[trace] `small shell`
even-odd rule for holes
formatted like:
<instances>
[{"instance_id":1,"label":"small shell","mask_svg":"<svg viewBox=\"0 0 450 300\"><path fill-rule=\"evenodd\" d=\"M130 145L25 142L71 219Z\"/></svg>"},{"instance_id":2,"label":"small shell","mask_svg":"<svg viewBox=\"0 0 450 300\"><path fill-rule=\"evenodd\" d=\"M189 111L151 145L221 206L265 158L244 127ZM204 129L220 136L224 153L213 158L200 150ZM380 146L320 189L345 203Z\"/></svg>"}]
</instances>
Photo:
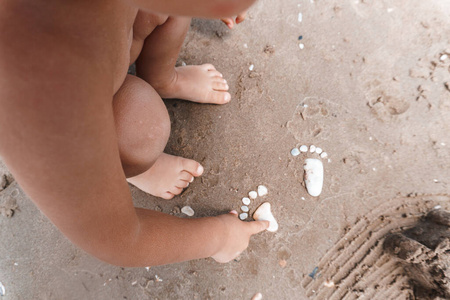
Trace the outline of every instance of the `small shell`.
<instances>
[{"instance_id":1,"label":"small shell","mask_svg":"<svg viewBox=\"0 0 450 300\"><path fill-rule=\"evenodd\" d=\"M300 153L299 149L297 148L293 148L290 153L291 153L291 155L295 157L299 155Z\"/></svg>"},{"instance_id":2,"label":"small shell","mask_svg":"<svg viewBox=\"0 0 450 300\"><path fill-rule=\"evenodd\" d=\"M248 206L241 206L241 210L244 212L248 212L249 210Z\"/></svg>"},{"instance_id":3,"label":"small shell","mask_svg":"<svg viewBox=\"0 0 450 300\"><path fill-rule=\"evenodd\" d=\"M243 199L242 197L242 203L245 205L249 205L251 201L248 197L244 197Z\"/></svg>"},{"instance_id":4,"label":"small shell","mask_svg":"<svg viewBox=\"0 0 450 300\"><path fill-rule=\"evenodd\" d=\"M320 155L321 158L327 158L328 156L329 155L325 152L322 152Z\"/></svg>"},{"instance_id":5,"label":"small shell","mask_svg":"<svg viewBox=\"0 0 450 300\"><path fill-rule=\"evenodd\" d=\"M261 293L257 293L250 299L253 300L262 300L263 298L262 294Z\"/></svg>"},{"instance_id":6,"label":"small shell","mask_svg":"<svg viewBox=\"0 0 450 300\"><path fill-rule=\"evenodd\" d=\"M320 195L322 190L323 184L323 165L322 160L309 158L305 160L304 169L304 181L308 192L311 196L316 197Z\"/></svg>"},{"instance_id":7,"label":"small shell","mask_svg":"<svg viewBox=\"0 0 450 300\"><path fill-rule=\"evenodd\" d=\"M445 54L441 56L440 59L441 61L445 61L448 57L448 56L449 55Z\"/></svg>"},{"instance_id":8,"label":"small shell","mask_svg":"<svg viewBox=\"0 0 450 300\"><path fill-rule=\"evenodd\" d=\"M255 191L250 191L249 194L250 199L256 199L258 195L259 194Z\"/></svg>"},{"instance_id":9,"label":"small shell","mask_svg":"<svg viewBox=\"0 0 450 300\"><path fill-rule=\"evenodd\" d=\"M304 44L302 43L300 43L299 46L300 49L304 49Z\"/></svg>"},{"instance_id":10,"label":"small shell","mask_svg":"<svg viewBox=\"0 0 450 300\"><path fill-rule=\"evenodd\" d=\"M264 185L259 185L257 190L258 196L262 197L263 196L267 195L268 194L268 190L267 187L263 186Z\"/></svg>"},{"instance_id":11,"label":"small shell","mask_svg":"<svg viewBox=\"0 0 450 300\"><path fill-rule=\"evenodd\" d=\"M248 217L248 213L241 213L239 216L240 219L243 220L247 219Z\"/></svg>"},{"instance_id":12,"label":"small shell","mask_svg":"<svg viewBox=\"0 0 450 300\"><path fill-rule=\"evenodd\" d=\"M317 147L315 151L317 154L320 154L324 151L319 147Z\"/></svg>"},{"instance_id":13,"label":"small shell","mask_svg":"<svg viewBox=\"0 0 450 300\"><path fill-rule=\"evenodd\" d=\"M308 147L305 145L303 145L298 149L302 152L307 152L308 151Z\"/></svg>"},{"instance_id":14,"label":"small shell","mask_svg":"<svg viewBox=\"0 0 450 300\"><path fill-rule=\"evenodd\" d=\"M269 202L264 202L266 203L261 204L258 208L254 213L253 218L258 221L258 220L269 221L270 225L269 226L266 230L271 231L269 232L274 232L278 230L278 224L271 211L271 206Z\"/></svg>"},{"instance_id":15,"label":"small shell","mask_svg":"<svg viewBox=\"0 0 450 300\"><path fill-rule=\"evenodd\" d=\"M6 292L4 285L0 282L0 296L5 296Z\"/></svg>"},{"instance_id":16,"label":"small shell","mask_svg":"<svg viewBox=\"0 0 450 300\"><path fill-rule=\"evenodd\" d=\"M252 71L254 70L254 65L253 64L249 66L249 70Z\"/></svg>"},{"instance_id":17,"label":"small shell","mask_svg":"<svg viewBox=\"0 0 450 300\"><path fill-rule=\"evenodd\" d=\"M313 153L315 152L316 148L316 146L315 145L311 145L309 149L310 152Z\"/></svg>"},{"instance_id":18,"label":"small shell","mask_svg":"<svg viewBox=\"0 0 450 300\"><path fill-rule=\"evenodd\" d=\"M189 216L193 216L195 212L194 211L190 206L184 206L181 210L181 212Z\"/></svg>"}]
</instances>

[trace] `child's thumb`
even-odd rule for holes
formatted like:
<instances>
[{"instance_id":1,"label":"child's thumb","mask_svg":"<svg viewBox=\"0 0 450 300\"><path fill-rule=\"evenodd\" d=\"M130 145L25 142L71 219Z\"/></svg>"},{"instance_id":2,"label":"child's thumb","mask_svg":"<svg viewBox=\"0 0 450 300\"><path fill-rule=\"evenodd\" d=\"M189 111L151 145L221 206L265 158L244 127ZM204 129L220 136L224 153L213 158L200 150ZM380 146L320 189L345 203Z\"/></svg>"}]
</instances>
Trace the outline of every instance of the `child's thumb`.
<instances>
[{"instance_id":1,"label":"child's thumb","mask_svg":"<svg viewBox=\"0 0 450 300\"><path fill-rule=\"evenodd\" d=\"M261 232L265 230L269 227L270 223L269 221L253 221L251 222L247 222L248 225L250 229L250 234L255 234Z\"/></svg>"}]
</instances>

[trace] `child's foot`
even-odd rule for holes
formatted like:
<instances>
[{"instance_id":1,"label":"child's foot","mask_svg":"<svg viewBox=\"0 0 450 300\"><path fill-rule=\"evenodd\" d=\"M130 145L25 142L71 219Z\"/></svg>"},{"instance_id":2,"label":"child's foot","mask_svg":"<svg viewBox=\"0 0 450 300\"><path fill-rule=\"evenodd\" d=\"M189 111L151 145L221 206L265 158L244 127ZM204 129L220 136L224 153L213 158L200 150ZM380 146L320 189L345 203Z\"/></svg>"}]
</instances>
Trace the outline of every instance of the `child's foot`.
<instances>
[{"instance_id":1,"label":"child's foot","mask_svg":"<svg viewBox=\"0 0 450 300\"><path fill-rule=\"evenodd\" d=\"M225 104L231 100L231 95L227 92L229 88L227 82L223 77L221 73L217 71L213 65L209 64L202 64L204 65L175 67L175 74L171 82L160 85L151 81L152 86L157 91L162 98L170 99L174 98L188 100L200 103Z\"/></svg>"},{"instance_id":2,"label":"child's foot","mask_svg":"<svg viewBox=\"0 0 450 300\"><path fill-rule=\"evenodd\" d=\"M188 187L190 182L203 173L203 167L196 161L163 153L149 170L137 176L127 179L129 183L134 185L143 191L155 196L167 199L171 199L182 192L184 188Z\"/></svg>"}]
</instances>

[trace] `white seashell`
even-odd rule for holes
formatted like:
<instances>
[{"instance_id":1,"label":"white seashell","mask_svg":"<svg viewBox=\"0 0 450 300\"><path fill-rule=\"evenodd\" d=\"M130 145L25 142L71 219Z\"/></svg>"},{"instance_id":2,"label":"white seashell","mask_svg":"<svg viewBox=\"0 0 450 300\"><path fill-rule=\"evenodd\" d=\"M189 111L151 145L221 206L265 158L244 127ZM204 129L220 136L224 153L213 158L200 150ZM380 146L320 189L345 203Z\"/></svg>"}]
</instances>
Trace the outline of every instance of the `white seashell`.
<instances>
[{"instance_id":1,"label":"white seashell","mask_svg":"<svg viewBox=\"0 0 450 300\"><path fill-rule=\"evenodd\" d=\"M184 206L181 210L181 212L189 216L193 216L195 212L194 211L190 206Z\"/></svg>"},{"instance_id":2,"label":"white seashell","mask_svg":"<svg viewBox=\"0 0 450 300\"><path fill-rule=\"evenodd\" d=\"M244 212L248 212L249 210L248 206L241 206L241 210Z\"/></svg>"},{"instance_id":3,"label":"white seashell","mask_svg":"<svg viewBox=\"0 0 450 300\"><path fill-rule=\"evenodd\" d=\"M322 152L320 155L321 158L327 158L328 156L329 155L325 152Z\"/></svg>"},{"instance_id":4,"label":"white seashell","mask_svg":"<svg viewBox=\"0 0 450 300\"><path fill-rule=\"evenodd\" d=\"M305 160L304 169L305 173L304 174L304 180L308 193L312 196L316 197L320 195L322 190L323 184L323 165L321 160L309 158Z\"/></svg>"},{"instance_id":5,"label":"white seashell","mask_svg":"<svg viewBox=\"0 0 450 300\"><path fill-rule=\"evenodd\" d=\"M182 66L186 66L187 65L183 60L181 64Z\"/></svg>"},{"instance_id":6,"label":"white seashell","mask_svg":"<svg viewBox=\"0 0 450 300\"><path fill-rule=\"evenodd\" d=\"M4 285L0 282L0 296L5 296L6 292Z\"/></svg>"},{"instance_id":7,"label":"white seashell","mask_svg":"<svg viewBox=\"0 0 450 300\"><path fill-rule=\"evenodd\" d=\"M302 22L302 13L299 13L298 16L298 22Z\"/></svg>"},{"instance_id":8,"label":"white seashell","mask_svg":"<svg viewBox=\"0 0 450 300\"><path fill-rule=\"evenodd\" d=\"M317 154L320 154L324 151L319 147L317 147L315 151Z\"/></svg>"},{"instance_id":9,"label":"white seashell","mask_svg":"<svg viewBox=\"0 0 450 300\"><path fill-rule=\"evenodd\" d=\"M300 49L304 49L304 44L302 43L300 43L299 46Z\"/></svg>"},{"instance_id":10,"label":"white seashell","mask_svg":"<svg viewBox=\"0 0 450 300\"><path fill-rule=\"evenodd\" d=\"M253 300L262 300L263 298L262 294L261 293L257 293L250 299Z\"/></svg>"},{"instance_id":11,"label":"white seashell","mask_svg":"<svg viewBox=\"0 0 450 300\"><path fill-rule=\"evenodd\" d=\"M258 195L256 191L250 191L249 194L250 199L256 199Z\"/></svg>"},{"instance_id":12,"label":"white seashell","mask_svg":"<svg viewBox=\"0 0 450 300\"><path fill-rule=\"evenodd\" d=\"M249 205L251 201L248 197L244 197L243 199L242 197L242 203L245 205Z\"/></svg>"},{"instance_id":13,"label":"white seashell","mask_svg":"<svg viewBox=\"0 0 450 300\"><path fill-rule=\"evenodd\" d=\"M293 148L291 151L291 155L294 156L294 157L299 155L300 153L299 149L297 148Z\"/></svg>"},{"instance_id":14,"label":"white seashell","mask_svg":"<svg viewBox=\"0 0 450 300\"><path fill-rule=\"evenodd\" d=\"M278 230L278 224L271 211L271 206L269 202L264 202L266 203L261 204L258 208L253 214L253 218L258 221L258 220L269 221L270 223L269 227L266 229L269 231L274 232Z\"/></svg>"},{"instance_id":15,"label":"white seashell","mask_svg":"<svg viewBox=\"0 0 450 300\"><path fill-rule=\"evenodd\" d=\"M308 147L305 145L303 145L298 149L302 152L307 152L308 151Z\"/></svg>"},{"instance_id":16,"label":"white seashell","mask_svg":"<svg viewBox=\"0 0 450 300\"><path fill-rule=\"evenodd\" d=\"M263 186L264 185L259 185L257 190L258 196L262 197L263 196L267 195L268 194L268 190L267 187Z\"/></svg>"},{"instance_id":17,"label":"white seashell","mask_svg":"<svg viewBox=\"0 0 450 300\"><path fill-rule=\"evenodd\" d=\"M311 145L309 149L311 153L314 153L316 150L316 146L315 145Z\"/></svg>"},{"instance_id":18,"label":"white seashell","mask_svg":"<svg viewBox=\"0 0 450 300\"><path fill-rule=\"evenodd\" d=\"M448 57L448 56L449 55L445 54L441 56L440 59L441 61L445 61Z\"/></svg>"},{"instance_id":19,"label":"white seashell","mask_svg":"<svg viewBox=\"0 0 450 300\"><path fill-rule=\"evenodd\" d=\"M248 217L248 213L241 213L239 216L240 219L243 220L247 219Z\"/></svg>"},{"instance_id":20,"label":"white seashell","mask_svg":"<svg viewBox=\"0 0 450 300\"><path fill-rule=\"evenodd\" d=\"M254 70L254 65L253 64L249 66L249 70L252 71Z\"/></svg>"}]
</instances>

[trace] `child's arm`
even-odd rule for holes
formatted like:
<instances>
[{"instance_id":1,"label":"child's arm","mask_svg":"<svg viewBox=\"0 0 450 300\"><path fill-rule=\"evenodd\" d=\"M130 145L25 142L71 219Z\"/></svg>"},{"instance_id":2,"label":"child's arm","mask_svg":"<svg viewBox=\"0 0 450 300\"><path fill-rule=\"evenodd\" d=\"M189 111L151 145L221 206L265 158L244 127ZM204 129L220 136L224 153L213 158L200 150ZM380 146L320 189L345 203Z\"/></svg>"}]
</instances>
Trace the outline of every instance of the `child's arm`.
<instances>
[{"instance_id":1,"label":"child's arm","mask_svg":"<svg viewBox=\"0 0 450 300\"><path fill-rule=\"evenodd\" d=\"M167 0L163 1L159 0L127 0L136 4L141 9L145 9L156 12L173 15L191 16L195 17L218 18L233 16L245 11L257 0L185 0L181 1L177 0Z\"/></svg>"},{"instance_id":2,"label":"child's arm","mask_svg":"<svg viewBox=\"0 0 450 300\"><path fill-rule=\"evenodd\" d=\"M93 33L89 41L84 43L69 38L86 29L81 22L79 28L61 28L33 22L33 18L27 18L12 14L10 20L0 19L0 132L0 153L21 186L39 208L70 240L91 254L110 263L125 266L141 266L163 264L210 256L220 261L228 261L245 249L252 234L266 229L267 223L260 222L242 222L232 215L190 220L177 218L148 210L134 208L129 190L120 161L112 109L114 65L108 55L109 48Z\"/></svg>"}]
</instances>

